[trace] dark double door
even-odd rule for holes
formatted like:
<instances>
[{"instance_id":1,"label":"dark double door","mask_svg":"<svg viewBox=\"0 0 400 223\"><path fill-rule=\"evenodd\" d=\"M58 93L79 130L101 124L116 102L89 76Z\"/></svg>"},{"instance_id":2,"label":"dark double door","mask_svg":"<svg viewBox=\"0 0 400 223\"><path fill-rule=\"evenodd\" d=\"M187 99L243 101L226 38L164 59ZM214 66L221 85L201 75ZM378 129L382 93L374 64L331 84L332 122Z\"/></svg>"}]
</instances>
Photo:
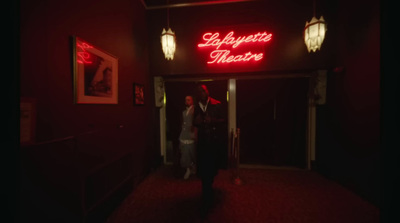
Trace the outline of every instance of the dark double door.
<instances>
[{"instance_id":1,"label":"dark double door","mask_svg":"<svg viewBox=\"0 0 400 223\"><path fill-rule=\"evenodd\" d=\"M307 164L306 140L307 116L308 100L307 95L309 78L281 78L279 79L245 79L236 81L236 125L240 130L240 164L246 164L280 166L291 166L301 168L305 168ZM194 91L198 82L194 81L175 81L171 82L165 81L166 99L166 103L167 139L172 145L169 152L167 150L167 161L177 163L179 159L178 140L180 128L180 117L184 104L185 95L195 95ZM221 101L226 117L228 117L227 84L228 80L218 80L214 81L204 82L209 88L211 96ZM228 128L226 134L227 137L224 157L225 167L228 156Z\"/></svg>"},{"instance_id":2,"label":"dark double door","mask_svg":"<svg viewBox=\"0 0 400 223\"><path fill-rule=\"evenodd\" d=\"M306 131L308 100L307 94L308 88L308 78L282 78L276 79L238 80L236 83L237 95L236 100L237 126L240 130L240 164L264 165L279 166L289 166L301 168L306 168Z\"/></svg>"}]
</instances>

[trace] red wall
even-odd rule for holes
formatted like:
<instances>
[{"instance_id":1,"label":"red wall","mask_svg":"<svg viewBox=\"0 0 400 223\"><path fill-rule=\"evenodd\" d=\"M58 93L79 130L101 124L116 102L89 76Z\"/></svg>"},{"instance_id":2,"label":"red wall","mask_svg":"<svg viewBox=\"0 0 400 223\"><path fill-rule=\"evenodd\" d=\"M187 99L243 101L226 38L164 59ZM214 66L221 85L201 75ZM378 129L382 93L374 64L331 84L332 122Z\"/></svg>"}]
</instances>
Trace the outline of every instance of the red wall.
<instances>
[{"instance_id":1,"label":"red wall","mask_svg":"<svg viewBox=\"0 0 400 223\"><path fill-rule=\"evenodd\" d=\"M334 28L335 48L337 52L336 63L338 67L344 67L343 71L337 72L331 71L328 75L327 98L327 104L317 108L317 162L322 173L340 182L366 199L379 206L381 201L380 194L381 171L380 167L381 153L381 146L380 142L381 136L381 100L380 41L380 6L379 1L339 1L335 18L334 25L328 32Z\"/></svg>"},{"instance_id":2,"label":"red wall","mask_svg":"<svg viewBox=\"0 0 400 223\"><path fill-rule=\"evenodd\" d=\"M91 125L98 126L110 124L118 124L143 125L146 118L137 117L147 117L149 106L140 108L132 106L132 82L144 83L149 88L149 79L147 75L147 67L146 28L144 19L145 11L140 3L129 1L120 0L112 3L108 1L66 1L62 2L46 1L21 1L21 97L36 97L38 105L37 141L40 141L82 133ZM74 35L81 38L118 57L119 67L119 92L118 105L78 105L73 103L72 43L70 38Z\"/></svg>"},{"instance_id":3,"label":"red wall","mask_svg":"<svg viewBox=\"0 0 400 223\"><path fill-rule=\"evenodd\" d=\"M140 1L120 0L113 1L97 0L75 1L34 1L20 0L20 96L37 99L36 142L57 139L69 136L75 136L92 130L113 129L123 124L131 133L131 139L135 146L131 148L135 155L135 165L141 168L149 164L145 158L151 152L157 153L154 142L153 133L156 132L153 125L154 114L152 82L148 74L148 63L147 30L145 18L146 11ZM79 104L74 104L71 36L77 36L113 55L118 56L118 104L107 105ZM146 106L133 106L133 82L144 84Z\"/></svg>"},{"instance_id":4,"label":"red wall","mask_svg":"<svg viewBox=\"0 0 400 223\"><path fill-rule=\"evenodd\" d=\"M334 99L335 110L343 123L343 128L344 134L351 137L351 143L355 144L356 148L360 148L357 152L365 153L376 149L379 143L380 131L380 55L380 9L378 1L371 2L363 2L363 9L359 10L359 5L355 3L351 4L345 3L341 5L340 16L337 23L340 24L337 35L339 54L338 62L344 66L345 70L342 74L338 74L338 79L341 82L336 84L343 91L338 94L330 96ZM357 13L351 13L355 11L357 9Z\"/></svg>"}]
</instances>

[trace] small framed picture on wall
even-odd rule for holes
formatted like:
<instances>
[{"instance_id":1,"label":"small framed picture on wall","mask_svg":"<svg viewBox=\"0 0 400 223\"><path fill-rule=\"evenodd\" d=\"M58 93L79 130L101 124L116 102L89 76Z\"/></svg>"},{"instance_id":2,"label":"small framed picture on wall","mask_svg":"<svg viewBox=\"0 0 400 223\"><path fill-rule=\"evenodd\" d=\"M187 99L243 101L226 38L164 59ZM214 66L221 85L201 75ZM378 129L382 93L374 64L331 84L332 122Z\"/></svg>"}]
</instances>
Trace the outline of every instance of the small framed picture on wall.
<instances>
[{"instance_id":1,"label":"small framed picture on wall","mask_svg":"<svg viewBox=\"0 0 400 223\"><path fill-rule=\"evenodd\" d=\"M134 83L133 86L134 103L134 105L144 105L144 85L136 83Z\"/></svg>"}]
</instances>

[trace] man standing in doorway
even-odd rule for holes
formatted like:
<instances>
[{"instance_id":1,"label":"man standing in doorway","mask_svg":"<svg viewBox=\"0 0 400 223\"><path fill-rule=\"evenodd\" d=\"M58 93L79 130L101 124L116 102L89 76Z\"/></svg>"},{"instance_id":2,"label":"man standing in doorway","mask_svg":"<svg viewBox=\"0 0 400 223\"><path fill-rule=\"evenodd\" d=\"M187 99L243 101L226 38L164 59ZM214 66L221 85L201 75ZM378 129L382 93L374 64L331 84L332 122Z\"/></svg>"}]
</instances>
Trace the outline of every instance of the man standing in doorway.
<instances>
[{"instance_id":1,"label":"man standing in doorway","mask_svg":"<svg viewBox=\"0 0 400 223\"><path fill-rule=\"evenodd\" d=\"M217 175L221 160L220 157L220 152L223 146L223 128L225 121L221 106L221 102L211 97L210 96L209 91L206 85L202 84L197 86L198 102L195 107L193 124L197 127L198 131L197 158L197 172L202 182L202 209L201 211L204 216L207 213L213 202L214 196L213 184L215 175Z\"/></svg>"}]
</instances>

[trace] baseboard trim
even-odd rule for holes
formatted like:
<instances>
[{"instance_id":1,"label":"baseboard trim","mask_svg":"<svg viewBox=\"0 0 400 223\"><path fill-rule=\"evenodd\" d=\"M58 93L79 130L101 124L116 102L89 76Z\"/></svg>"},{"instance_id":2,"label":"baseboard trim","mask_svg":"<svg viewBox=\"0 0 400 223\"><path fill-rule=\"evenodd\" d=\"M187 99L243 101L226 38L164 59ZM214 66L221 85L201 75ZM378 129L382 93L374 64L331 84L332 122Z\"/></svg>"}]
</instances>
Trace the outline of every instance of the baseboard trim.
<instances>
[{"instance_id":1,"label":"baseboard trim","mask_svg":"<svg viewBox=\"0 0 400 223\"><path fill-rule=\"evenodd\" d=\"M270 169L287 170L299 170L303 171L308 169L306 169L290 166L277 166L269 165L251 164L241 164L240 163L239 168L260 169Z\"/></svg>"}]
</instances>

